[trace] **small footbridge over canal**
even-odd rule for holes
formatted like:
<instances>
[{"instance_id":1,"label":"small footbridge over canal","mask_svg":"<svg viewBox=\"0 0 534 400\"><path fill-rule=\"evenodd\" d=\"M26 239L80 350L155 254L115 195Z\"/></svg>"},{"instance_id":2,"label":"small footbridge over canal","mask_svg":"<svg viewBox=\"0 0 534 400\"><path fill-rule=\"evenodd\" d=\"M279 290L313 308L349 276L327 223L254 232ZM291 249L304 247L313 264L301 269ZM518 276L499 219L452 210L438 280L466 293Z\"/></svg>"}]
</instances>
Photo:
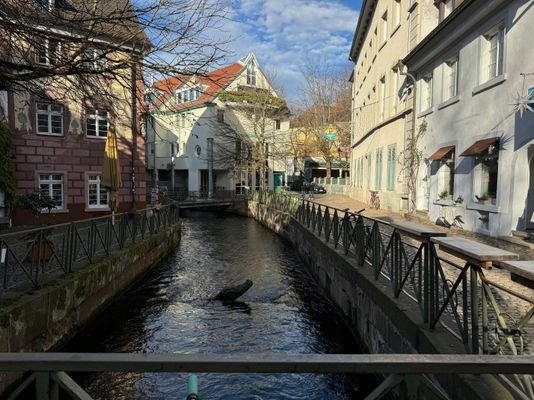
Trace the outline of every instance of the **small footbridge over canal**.
<instances>
[{"instance_id":1,"label":"small footbridge over canal","mask_svg":"<svg viewBox=\"0 0 534 400\"><path fill-rule=\"evenodd\" d=\"M54 332L56 340L66 334L55 326L71 306L77 315L86 313L84 307L62 305L61 295L79 301L79 295L89 291L98 295L110 291L111 277L95 271L92 280L55 294L50 293L30 309L4 313L1 335L7 339L6 353L0 353L0 370L10 372L27 372L24 381L11 398L35 383L36 399L56 399L60 389L77 398L90 398L67 373L82 371L101 371L197 373L312 374L377 374L385 379L365 398L376 399L392 394L398 398L423 399L534 399L533 384L534 358L532 354L534 299L531 289L520 290L491 279L491 267L515 262L517 256L512 253L466 240L446 236L429 228L410 224L393 224L285 195L256 192L247 198L231 196L227 198L182 200L177 205L143 211L139 217L119 216L117 226L107 220L98 227L91 222L82 227L71 227L56 235L72 238L65 244L48 232L34 234L40 244L53 243L54 255L46 260L46 265L61 260L61 271L75 265L80 258L90 259L89 264L97 263L97 254L106 259L114 250L127 252L132 257L122 260L121 265L139 261L150 248L130 249L150 239L167 249L176 244L176 235L152 236L180 225L176 219L178 208L224 207L232 212L252 217L286 240L302 260L322 291L336 306L345 322L369 354L297 354L289 348L281 352L248 351L244 353L217 354L213 351L191 354L151 352L144 354L31 353L55 348L47 338ZM9 256L2 259L5 274L28 264L29 244L21 246L27 254L18 256L15 265L8 260L16 255L12 238L2 238L2 247ZM23 315L36 319L21 331L28 332L41 323L45 328L24 342L17 336ZM36 263L37 270L27 271L43 278L43 264ZM200 243L210 236L198 235ZM105 243L114 243L108 249ZM181 313L190 309L188 304Z\"/></svg>"}]
</instances>

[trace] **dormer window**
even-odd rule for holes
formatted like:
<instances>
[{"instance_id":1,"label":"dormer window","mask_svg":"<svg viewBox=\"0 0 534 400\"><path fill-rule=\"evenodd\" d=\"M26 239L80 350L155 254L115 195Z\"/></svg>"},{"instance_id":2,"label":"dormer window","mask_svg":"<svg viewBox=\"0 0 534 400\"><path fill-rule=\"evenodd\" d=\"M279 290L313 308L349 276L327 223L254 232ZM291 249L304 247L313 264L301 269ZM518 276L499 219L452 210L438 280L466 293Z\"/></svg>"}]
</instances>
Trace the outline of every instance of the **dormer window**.
<instances>
[{"instance_id":1,"label":"dormer window","mask_svg":"<svg viewBox=\"0 0 534 400\"><path fill-rule=\"evenodd\" d=\"M253 64L250 64L247 68L247 84L252 86L256 86L256 73L255 68Z\"/></svg>"},{"instance_id":2,"label":"dormer window","mask_svg":"<svg viewBox=\"0 0 534 400\"><path fill-rule=\"evenodd\" d=\"M199 85L197 87L185 89L186 90L181 90L175 94L176 102L181 103L190 102L199 99L202 94L202 89Z\"/></svg>"}]
</instances>

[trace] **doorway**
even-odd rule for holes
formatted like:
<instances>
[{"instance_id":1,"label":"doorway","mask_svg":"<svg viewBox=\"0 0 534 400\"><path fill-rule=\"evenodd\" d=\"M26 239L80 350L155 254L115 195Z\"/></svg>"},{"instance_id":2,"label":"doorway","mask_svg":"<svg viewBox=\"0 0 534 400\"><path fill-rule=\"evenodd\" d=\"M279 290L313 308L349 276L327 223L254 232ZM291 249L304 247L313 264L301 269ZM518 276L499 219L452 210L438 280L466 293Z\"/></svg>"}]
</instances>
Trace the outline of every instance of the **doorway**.
<instances>
[{"instance_id":1,"label":"doorway","mask_svg":"<svg viewBox=\"0 0 534 400\"><path fill-rule=\"evenodd\" d=\"M530 146L528 150L529 170L529 183L526 204L526 230L534 231L534 146Z\"/></svg>"}]
</instances>

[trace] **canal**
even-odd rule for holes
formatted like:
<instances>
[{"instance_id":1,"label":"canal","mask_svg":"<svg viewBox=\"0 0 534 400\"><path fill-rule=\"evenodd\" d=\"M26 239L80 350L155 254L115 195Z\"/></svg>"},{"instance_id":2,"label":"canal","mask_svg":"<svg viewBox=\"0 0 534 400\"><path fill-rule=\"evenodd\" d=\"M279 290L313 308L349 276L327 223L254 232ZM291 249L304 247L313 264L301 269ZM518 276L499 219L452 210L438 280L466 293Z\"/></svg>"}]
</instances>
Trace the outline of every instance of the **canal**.
<instances>
[{"instance_id":1,"label":"canal","mask_svg":"<svg viewBox=\"0 0 534 400\"><path fill-rule=\"evenodd\" d=\"M326 300L292 247L252 219L225 214L194 212L184 216L182 241L174 253L160 263L136 285L115 302L79 336L67 346L66 351L99 352L231 353L249 352L258 353L361 353L356 341L334 306ZM376 386L376 379L370 376L327 375L199 374L199 387L201 399L361 399ZM187 376L178 374L99 373L75 378L95 399L185 399ZM254 286L236 302L227 305L209 299L225 286L240 283L246 279L253 280Z\"/></svg>"}]
</instances>

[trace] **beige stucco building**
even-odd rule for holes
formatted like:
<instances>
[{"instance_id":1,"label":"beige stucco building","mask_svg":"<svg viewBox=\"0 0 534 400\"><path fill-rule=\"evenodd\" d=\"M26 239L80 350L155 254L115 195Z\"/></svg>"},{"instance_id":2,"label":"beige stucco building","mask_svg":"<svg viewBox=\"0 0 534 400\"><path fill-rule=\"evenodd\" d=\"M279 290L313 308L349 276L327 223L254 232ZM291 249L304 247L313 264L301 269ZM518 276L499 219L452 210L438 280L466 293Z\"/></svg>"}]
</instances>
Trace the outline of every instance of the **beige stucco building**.
<instances>
[{"instance_id":1,"label":"beige stucco building","mask_svg":"<svg viewBox=\"0 0 534 400\"><path fill-rule=\"evenodd\" d=\"M376 191L380 199L380 207L396 211L407 208L410 196L400 159L408 137L413 133L413 82L404 72L398 62L428 34L438 22L439 10L432 0L415 1L411 0L367 0L363 3L349 58L354 62L353 83L353 105L351 143L352 147L350 196L369 204L371 191Z\"/></svg>"}]
</instances>

